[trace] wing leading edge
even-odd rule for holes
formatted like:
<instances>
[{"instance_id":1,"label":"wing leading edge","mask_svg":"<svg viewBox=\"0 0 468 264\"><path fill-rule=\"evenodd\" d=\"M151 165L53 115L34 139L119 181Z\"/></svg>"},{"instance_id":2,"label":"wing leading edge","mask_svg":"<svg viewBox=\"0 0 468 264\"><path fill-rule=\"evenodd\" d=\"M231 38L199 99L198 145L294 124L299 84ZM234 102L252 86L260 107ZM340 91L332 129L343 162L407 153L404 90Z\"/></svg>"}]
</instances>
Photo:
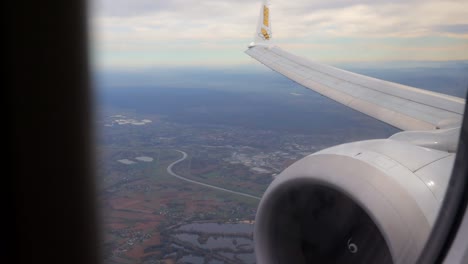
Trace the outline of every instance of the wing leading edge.
<instances>
[{"instance_id":1,"label":"wing leading edge","mask_svg":"<svg viewBox=\"0 0 468 264\"><path fill-rule=\"evenodd\" d=\"M349 107L403 130L424 130L447 129L460 127L465 104L465 99L381 80L358 74L310 61L287 52L276 46L269 44L271 38L263 38L261 42L251 43L246 53L273 70L306 87ZM260 25L257 29L256 40L263 34ZM262 9L268 8L268 3L264 2ZM271 27L271 22L268 18L268 26ZM266 16L262 11L261 16Z\"/></svg>"}]
</instances>

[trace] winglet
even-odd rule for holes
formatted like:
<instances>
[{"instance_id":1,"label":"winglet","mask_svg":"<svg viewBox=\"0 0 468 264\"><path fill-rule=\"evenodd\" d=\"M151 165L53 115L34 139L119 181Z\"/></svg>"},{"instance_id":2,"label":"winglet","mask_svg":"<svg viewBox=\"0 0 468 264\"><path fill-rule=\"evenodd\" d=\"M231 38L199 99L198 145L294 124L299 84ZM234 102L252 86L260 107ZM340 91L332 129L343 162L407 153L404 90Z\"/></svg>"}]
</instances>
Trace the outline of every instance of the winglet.
<instances>
[{"instance_id":1,"label":"winglet","mask_svg":"<svg viewBox=\"0 0 468 264\"><path fill-rule=\"evenodd\" d=\"M272 36L271 24L270 13L270 5L269 0L263 0L260 10L260 13L257 28L254 39L254 41L249 45L249 49L250 48L258 44L264 43L268 43L271 40Z\"/></svg>"}]
</instances>

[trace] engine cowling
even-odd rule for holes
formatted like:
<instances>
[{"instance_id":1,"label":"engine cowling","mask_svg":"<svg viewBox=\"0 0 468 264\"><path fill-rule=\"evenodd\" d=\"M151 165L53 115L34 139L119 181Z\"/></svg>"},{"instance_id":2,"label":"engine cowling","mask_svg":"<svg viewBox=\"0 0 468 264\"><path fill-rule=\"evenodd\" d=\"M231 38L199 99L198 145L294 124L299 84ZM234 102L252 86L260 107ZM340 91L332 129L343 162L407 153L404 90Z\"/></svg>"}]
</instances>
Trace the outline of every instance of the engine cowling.
<instances>
[{"instance_id":1,"label":"engine cowling","mask_svg":"<svg viewBox=\"0 0 468 264\"><path fill-rule=\"evenodd\" d=\"M454 155L447 152L429 149L394 140L387 139L356 142L333 147L308 156L293 164L279 175L268 188L264 195L257 211L254 236L257 263L415 263L428 237L438 212L453 165Z\"/></svg>"}]
</instances>

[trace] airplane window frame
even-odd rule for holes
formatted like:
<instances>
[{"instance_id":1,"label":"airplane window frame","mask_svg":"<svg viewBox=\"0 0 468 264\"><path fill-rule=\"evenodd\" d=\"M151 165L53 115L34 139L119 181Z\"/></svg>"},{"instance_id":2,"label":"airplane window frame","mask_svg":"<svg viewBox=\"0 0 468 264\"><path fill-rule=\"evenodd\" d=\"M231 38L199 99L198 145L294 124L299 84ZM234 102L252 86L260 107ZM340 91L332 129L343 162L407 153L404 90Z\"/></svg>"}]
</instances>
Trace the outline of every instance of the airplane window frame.
<instances>
[{"instance_id":1,"label":"airplane window frame","mask_svg":"<svg viewBox=\"0 0 468 264\"><path fill-rule=\"evenodd\" d=\"M14 113L13 118L29 122L15 122L10 129L12 143L13 162L9 167L16 168L15 180L29 182L31 186L21 186L23 191L10 195L11 190L7 189L5 197L33 201L39 199L27 190L38 189L47 197L38 197L51 203L46 207L39 207L32 203L19 204L17 200L14 206L16 216L26 216L16 221L15 235L8 232L4 241L14 241L20 254L15 256L19 263L27 263L33 258L37 263L44 259L49 263L63 263L62 257L69 256L68 263L82 263L83 259L88 263L100 263L97 252L96 228L94 218L95 200L91 197L93 174L90 170L92 166L90 158L86 156L92 145L74 143L58 158L71 160L76 162L74 166L83 168L83 179L80 185L74 185L74 200L60 199L67 190L59 189L49 181L33 180L38 175L46 175L51 179L63 179L62 170L47 170L39 166L32 166L47 162L49 154L53 154L53 147L68 142L78 142L78 138L88 142L92 125L88 115L90 111L88 74L90 70L87 60L89 53L87 49L86 14L86 1L80 0L60 5L60 1L42 2L32 1L20 2L9 2L12 18L7 31L8 46L7 65L11 65L11 81L7 86L7 108ZM468 145L468 109L466 106L455 163L446 196L441 206L441 211L424 250L418 263L442 263L450 249L461 225L468 203L467 153ZM74 131L50 142L49 148L43 150L36 160L30 161L27 167L19 167L24 164L19 153L40 145L40 140L33 140L25 136L27 131L35 122L40 125L34 139L40 138L53 129L64 129L55 120L58 116L67 121L67 131ZM76 96L64 98L76 104L60 103L53 108L43 107L45 105L55 105L61 98L59 93L67 83L71 85L67 87L67 93ZM66 76L57 75L57 69L75 64L78 67L70 67ZM51 229L45 229L48 219L53 219L62 224ZM49 63L43 66L38 58L44 53L51 55ZM48 242L55 237L65 239L52 248ZM14 111L19 109L19 98L29 106L28 110ZM1 244L8 246L2 252L13 257L10 242ZM48 34L40 34L40 25L49 24ZM29 45L34 37L40 40L41 45ZM27 239L43 236L40 244ZM31 228L29 220L33 219L39 228ZM36 79L25 77L25 72L30 72ZM45 121L50 121L51 127L42 126ZM21 139L26 142L19 145L13 145ZM72 178L63 180L68 183L72 182ZM62 210L49 210L58 206ZM51 77L55 78L56 82L49 82ZM30 115L30 109L34 109L34 115ZM47 218L40 218L46 214ZM85 226L89 228L76 228Z\"/></svg>"}]
</instances>

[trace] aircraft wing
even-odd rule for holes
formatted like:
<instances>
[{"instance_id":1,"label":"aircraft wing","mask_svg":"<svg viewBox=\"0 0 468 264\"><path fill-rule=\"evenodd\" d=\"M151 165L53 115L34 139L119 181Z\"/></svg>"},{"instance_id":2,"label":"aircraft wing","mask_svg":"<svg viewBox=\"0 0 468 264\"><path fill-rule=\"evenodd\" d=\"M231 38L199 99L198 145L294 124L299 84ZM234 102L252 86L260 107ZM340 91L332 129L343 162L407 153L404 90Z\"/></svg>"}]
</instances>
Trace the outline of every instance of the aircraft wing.
<instances>
[{"instance_id":1,"label":"aircraft wing","mask_svg":"<svg viewBox=\"0 0 468 264\"><path fill-rule=\"evenodd\" d=\"M429 130L456 127L460 126L466 100L460 98L433 92L373 78L306 60L287 52L276 46L257 45L248 49L246 53L275 71L308 88L347 106L403 130Z\"/></svg>"},{"instance_id":2,"label":"aircraft wing","mask_svg":"<svg viewBox=\"0 0 468 264\"><path fill-rule=\"evenodd\" d=\"M272 34L268 0L263 0L254 42L250 44L246 53L277 72L304 86L336 101L403 130L386 139L374 139L342 144L309 155L291 165L277 176L262 196L255 218L255 250L257 263L349 263L417 263L422 252L427 253L427 242L440 221L439 214L446 201L445 193L452 194L452 176L458 176L460 170L458 164L462 150L455 157L459 144L459 135L463 136L461 124L465 103L463 99L377 79L309 61L287 52L271 44Z\"/></svg>"},{"instance_id":3,"label":"aircraft wing","mask_svg":"<svg viewBox=\"0 0 468 264\"><path fill-rule=\"evenodd\" d=\"M266 0L260 12L260 17L255 38L256 43L251 43L246 53L275 71L308 88L347 106L403 130L430 130L460 127L465 104L464 99L373 78L310 61L287 52L276 46L270 44L271 38L271 25L269 7Z\"/></svg>"}]
</instances>

